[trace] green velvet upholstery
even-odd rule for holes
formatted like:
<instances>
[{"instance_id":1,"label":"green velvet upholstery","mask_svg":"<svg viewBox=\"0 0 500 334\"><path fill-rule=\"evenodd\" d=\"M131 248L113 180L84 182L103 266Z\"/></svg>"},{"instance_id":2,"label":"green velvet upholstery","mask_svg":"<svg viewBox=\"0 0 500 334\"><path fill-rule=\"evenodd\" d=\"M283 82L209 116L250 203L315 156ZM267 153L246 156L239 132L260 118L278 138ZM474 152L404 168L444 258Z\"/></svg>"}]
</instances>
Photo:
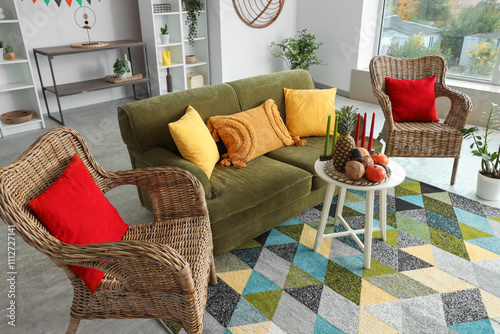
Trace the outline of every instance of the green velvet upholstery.
<instances>
[{"instance_id":1,"label":"green velvet upholstery","mask_svg":"<svg viewBox=\"0 0 500 334\"><path fill-rule=\"evenodd\" d=\"M307 71L301 70L295 70L262 75L230 82L229 83L234 89L239 99L241 110L247 110L257 106L269 99L274 100L282 117L284 118L285 112L285 102L283 88L298 89L314 89L314 83L311 76Z\"/></svg>"},{"instance_id":2,"label":"green velvet upholstery","mask_svg":"<svg viewBox=\"0 0 500 334\"><path fill-rule=\"evenodd\" d=\"M133 168L139 168L163 166L174 166L186 169L198 178L204 187L211 222L214 241L214 254L218 255L237 247L311 207L322 202L326 189L326 182L320 180L314 173L314 163L322 152L325 138L307 138L308 142L304 147L285 147L256 158L248 162L246 168L223 167L217 164L210 179L200 168L181 157L168 130L168 123L176 121L183 116L188 105L193 105L205 122L211 116L233 114L259 105L269 98L274 99L283 117L285 109L283 88L300 89L314 89L313 79L307 71L295 70L264 75L223 84L177 92L126 104L118 108L118 119L122 138L127 147ZM145 191L138 188L139 197L142 205L151 210L151 200ZM220 154L225 149L220 146Z\"/></svg>"},{"instance_id":3,"label":"green velvet upholstery","mask_svg":"<svg viewBox=\"0 0 500 334\"><path fill-rule=\"evenodd\" d=\"M229 84L221 84L184 91L159 96L126 104L118 108L118 117L122 138L126 145L140 151L144 151L157 147L162 147L174 153L178 153L175 143L168 130L168 123L176 121L182 117L189 105L193 106L205 122L213 115L228 115L241 111L234 89Z\"/></svg>"}]
</instances>

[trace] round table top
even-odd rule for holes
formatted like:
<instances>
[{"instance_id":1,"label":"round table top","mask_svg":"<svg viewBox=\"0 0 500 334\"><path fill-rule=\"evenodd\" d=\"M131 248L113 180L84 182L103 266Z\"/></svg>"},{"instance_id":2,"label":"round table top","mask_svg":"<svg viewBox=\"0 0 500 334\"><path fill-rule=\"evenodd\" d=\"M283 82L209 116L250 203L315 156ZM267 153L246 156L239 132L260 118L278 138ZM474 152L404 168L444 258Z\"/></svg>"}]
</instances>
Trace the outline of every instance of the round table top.
<instances>
[{"instance_id":1,"label":"round table top","mask_svg":"<svg viewBox=\"0 0 500 334\"><path fill-rule=\"evenodd\" d=\"M315 164L315 170L319 177L328 182L337 186L343 187L349 189L361 190L365 191L370 190L379 190L383 189L392 188L400 184L406 178L406 174L402 166L390 159L388 166L391 171L391 175L385 182L375 185L354 185L342 182L334 179L327 174L324 169L325 165L327 161L319 161L319 158Z\"/></svg>"}]
</instances>

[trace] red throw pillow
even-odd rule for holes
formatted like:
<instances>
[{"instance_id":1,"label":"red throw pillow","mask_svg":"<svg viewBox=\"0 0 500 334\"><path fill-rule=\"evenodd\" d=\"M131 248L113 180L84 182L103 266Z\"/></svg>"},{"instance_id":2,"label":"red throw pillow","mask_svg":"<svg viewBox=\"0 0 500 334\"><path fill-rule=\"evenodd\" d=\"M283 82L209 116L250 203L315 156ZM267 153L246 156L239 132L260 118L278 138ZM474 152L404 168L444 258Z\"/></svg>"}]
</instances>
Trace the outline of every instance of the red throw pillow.
<instances>
[{"instance_id":1,"label":"red throw pillow","mask_svg":"<svg viewBox=\"0 0 500 334\"><path fill-rule=\"evenodd\" d=\"M81 159L75 155L58 179L36 198L28 203L38 218L54 237L65 243L81 245L117 241L121 240L129 226L123 220L95 183ZM78 266L71 266L74 271L84 282L91 293L96 290L105 274L104 272L95 269Z\"/></svg>"},{"instance_id":2,"label":"red throw pillow","mask_svg":"<svg viewBox=\"0 0 500 334\"><path fill-rule=\"evenodd\" d=\"M395 122L428 122L439 121L435 104L435 94L434 87L436 76L415 80L403 80L386 77L386 81L387 93L391 102L392 108L393 118Z\"/></svg>"}]
</instances>

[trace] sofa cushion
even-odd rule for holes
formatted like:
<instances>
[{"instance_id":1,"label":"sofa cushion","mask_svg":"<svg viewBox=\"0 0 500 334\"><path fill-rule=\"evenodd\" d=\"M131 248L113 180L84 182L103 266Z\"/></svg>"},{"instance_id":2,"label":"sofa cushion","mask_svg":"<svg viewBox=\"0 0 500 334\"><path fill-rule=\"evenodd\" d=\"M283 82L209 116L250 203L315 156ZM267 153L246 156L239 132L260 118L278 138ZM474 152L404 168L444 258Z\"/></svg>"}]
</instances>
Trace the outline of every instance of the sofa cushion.
<instances>
[{"instance_id":1,"label":"sofa cushion","mask_svg":"<svg viewBox=\"0 0 500 334\"><path fill-rule=\"evenodd\" d=\"M312 175L304 170L264 156L260 156L248 162L246 168L241 169L227 168L217 165L214 170L211 177L212 199L206 201L212 222L219 221L230 216L258 205L263 202L271 202L272 206L278 208L295 198L304 196L310 193Z\"/></svg>"},{"instance_id":2,"label":"sofa cushion","mask_svg":"<svg viewBox=\"0 0 500 334\"><path fill-rule=\"evenodd\" d=\"M168 127L175 142L183 158L193 163L203 169L209 178L215 165L219 159L219 152L217 146L212 137L207 127L195 109L190 105L186 111L185 115L181 117L178 121L169 123Z\"/></svg>"},{"instance_id":3,"label":"sofa cushion","mask_svg":"<svg viewBox=\"0 0 500 334\"><path fill-rule=\"evenodd\" d=\"M247 162L263 154L281 147L295 144L280 116L276 106L273 100L269 99L264 103L257 107L231 115L225 116L213 116L207 121L207 125L215 141L222 140L228 152L222 156L221 166L229 166L232 164L237 168L244 168ZM305 142L297 140L298 145Z\"/></svg>"},{"instance_id":4,"label":"sofa cushion","mask_svg":"<svg viewBox=\"0 0 500 334\"><path fill-rule=\"evenodd\" d=\"M285 101L283 91L283 87L294 89L314 89L314 83L310 74L304 70L295 70L291 71L286 71L257 76L229 82L234 89L239 99L241 110L247 110L255 107L261 104L268 99L274 100L283 119L285 116Z\"/></svg>"},{"instance_id":5,"label":"sofa cushion","mask_svg":"<svg viewBox=\"0 0 500 334\"><path fill-rule=\"evenodd\" d=\"M325 140L324 137L308 137L304 138L308 144L301 147L292 146L280 148L266 154L266 156L276 160L299 168L311 174L312 178L312 190L320 188L326 185L326 182L316 175L314 168L315 163L324 148L324 144Z\"/></svg>"},{"instance_id":6,"label":"sofa cushion","mask_svg":"<svg viewBox=\"0 0 500 334\"><path fill-rule=\"evenodd\" d=\"M303 137L316 136L325 136L328 118L329 115L333 115L334 120L329 134L333 136L335 123L335 104L336 88L317 90L300 90L284 88L286 111L286 125L289 131L293 135L298 135Z\"/></svg>"}]
</instances>

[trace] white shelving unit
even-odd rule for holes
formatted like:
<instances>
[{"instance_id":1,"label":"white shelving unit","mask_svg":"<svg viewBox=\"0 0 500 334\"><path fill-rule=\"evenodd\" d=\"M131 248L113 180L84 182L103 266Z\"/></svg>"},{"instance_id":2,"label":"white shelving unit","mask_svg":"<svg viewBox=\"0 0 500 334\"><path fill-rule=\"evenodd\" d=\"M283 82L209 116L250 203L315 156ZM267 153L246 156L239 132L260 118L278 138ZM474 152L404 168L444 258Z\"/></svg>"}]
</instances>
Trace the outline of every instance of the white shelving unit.
<instances>
[{"instance_id":1,"label":"white shelving unit","mask_svg":"<svg viewBox=\"0 0 500 334\"><path fill-rule=\"evenodd\" d=\"M182 0L140 0L139 5L142 33L142 37L148 46L148 54L150 70L150 79L152 92L153 96L167 94L167 86L166 82L167 68L169 68L173 84L173 91L180 91L188 89L187 80L187 75L192 72L202 74L204 78L204 85L210 85L207 16L206 10L203 10L198 17L197 30L198 37L194 39L194 46L190 45L187 39L189 29L186 23L187 12L183 11ZM159 36L160 30L167 23L170 36L170 41L168 45L161 44ZM171 12L161 13L155 13L153 9L153 4L171 4ZM172 64L167 66L162 65L162 52L169 49L171 56ZM195 54L199 60L193 64L186 64L185 56ZM206 8L206 0L204 0L204 8Z\"/></svg>"},{"instance_id":2,"label":"white shelving unit","mask_svg":"<svg viewBox=\"0 0 500 334\"><path fill-rule=\"evenodd\" d=\"M4 41L4 46L11 45L14 49L16 56L16 60L0 60L0 114L15 110L29 110L33 112L33 116L31 120L27 122L18 124L7 124L0 121L0 137L45 127L38 98L34 84L34 79L29 58L20 27L17 5L15 0L0 0L0 8L4 8L5 19L0 21L0 40Z\"/></svg>"}]
</instances>

